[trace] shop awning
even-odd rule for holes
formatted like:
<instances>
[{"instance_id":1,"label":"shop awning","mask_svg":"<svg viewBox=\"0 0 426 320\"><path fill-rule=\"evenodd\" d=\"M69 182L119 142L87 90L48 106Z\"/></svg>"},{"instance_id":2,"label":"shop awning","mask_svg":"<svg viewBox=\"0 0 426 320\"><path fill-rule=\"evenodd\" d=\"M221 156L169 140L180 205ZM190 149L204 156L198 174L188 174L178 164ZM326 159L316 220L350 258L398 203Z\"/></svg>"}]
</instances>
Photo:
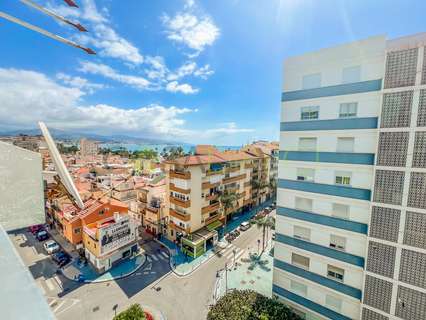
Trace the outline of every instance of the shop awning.
<instances>
[{"instance_id":1,"label":"shop awning","mask_svg":"<svg viewBox=\"0 0 426 320\"><path fill-rule=\"evenodd\" d=\"M206 228L210 231L214 230L222 226L224 224L220 221L218 220L216 221L215 221L206 226Z\"/></svg>"}]
</instances>

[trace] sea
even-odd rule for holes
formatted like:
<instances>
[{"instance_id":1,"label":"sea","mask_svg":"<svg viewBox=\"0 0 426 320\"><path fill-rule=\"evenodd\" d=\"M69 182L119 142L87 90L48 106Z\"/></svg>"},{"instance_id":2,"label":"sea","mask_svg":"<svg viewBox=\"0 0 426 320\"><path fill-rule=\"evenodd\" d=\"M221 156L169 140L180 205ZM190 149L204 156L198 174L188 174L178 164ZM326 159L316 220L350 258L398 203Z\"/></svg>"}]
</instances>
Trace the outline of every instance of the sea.
<instances>
[{"instance_id":1,"label":"sea","mask_svg":"<svg viewBox=\"0 0 426 320\"><path fill-rule=\"evenodd\" d=\"M130 152L144 150L150 150L148 149L154 150L158 152L162 152L165 148L168 152L171 148L182 147L185 153L193 153L195 150L195 145L187 144L145 144L123 143L105 143L100 145L101 148L108 148L114 151L119 149L123 148ZM237 150L241 148L241 146L215 146L219 151L232 150Z\"/></svg>"}]
</instances>

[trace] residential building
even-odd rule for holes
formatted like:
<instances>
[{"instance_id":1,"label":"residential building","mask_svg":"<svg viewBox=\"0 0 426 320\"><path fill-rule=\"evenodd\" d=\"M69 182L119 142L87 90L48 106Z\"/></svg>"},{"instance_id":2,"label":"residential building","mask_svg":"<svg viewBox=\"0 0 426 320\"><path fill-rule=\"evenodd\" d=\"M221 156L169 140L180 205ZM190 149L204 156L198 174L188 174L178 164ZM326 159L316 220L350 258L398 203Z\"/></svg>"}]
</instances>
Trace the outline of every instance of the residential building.
<instances>
[{"instance_id":1,"label":"residential building","mask_svg":"<svg viewBox=\"0 0 426 320\"><path fill-rule=\"evenodd\" d=\"M98 147L98 143L95 141L89 140L85 138L82 138L80 141L80 155L84 157L87 156L93 156L97 155L99 146Z\"/></svg>"},{"instance_id":2,"label":"residential building","mask_svg":"<svg viewBox=\"0 0 426 320\"><path fill-rule=\"evenodd\" d=\"M426 175L424 171L426 155L422 130L426 124L426 70L425 55L426 33L388 41L385 36L378 36L286 59L284 66L284 83L282 99L279 176L277 200L276 241L274 255L273 293L307 319L358 319L367 320L426 319L426 287L425 283L426 257L426 233L424 229L426 208Z\"/></svg>"},{"instance_id":3,"label":"residential building","mask_svg":"<svg viewBox=\"0 0 426 320\"><path fill-rule=\"evenodd\" d=\"M165 221L165 206L166 190L165 179L164 176L161 180L156 183L148 183L142 188L138 190L138 203L140 203L141 223L147 232L153 235L162 234L166 226Z\"/></svg>"},{"instance_id":4,"label":"residential building","mask_svg":"<svg viewBox=\"0 0 426 320\"><path fill-rule=\"evenodd\" d=\"M138 224L127 214L114 213L112 216L92 223L85 224L83 228L83 242L85 250L85 256L97 272L102 273L108 270L121 261L130 257L139 251L138 240L138 233L137 228Z\"/></svg>"}]
</instances>

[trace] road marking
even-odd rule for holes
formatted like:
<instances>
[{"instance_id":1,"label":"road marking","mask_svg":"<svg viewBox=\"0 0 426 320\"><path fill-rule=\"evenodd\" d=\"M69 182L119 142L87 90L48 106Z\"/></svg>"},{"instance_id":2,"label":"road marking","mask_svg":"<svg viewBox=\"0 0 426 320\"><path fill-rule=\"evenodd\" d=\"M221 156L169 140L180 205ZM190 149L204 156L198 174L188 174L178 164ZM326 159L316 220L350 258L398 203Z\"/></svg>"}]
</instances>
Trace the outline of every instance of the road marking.
<instances>
[{"instance_id":1,"label":"road marking","mask_svg":"<svg viewBox=\"0 0 426 320\"><path fill-rule=\"evenodd\" d=\"M58 304L54 310L53 308L53 311L54 313L58 311L65 303L66 302L64 299L63 302L62 300L60 304L59 302L59 306Z\"/></svg>"},{"instance_id":2,"label":"road marking","mask_svg":"<svg viewBox=\"0 0 426 320\"><path fill-rule=\"evenodd\" d=\"M153 260L154 259L156 261L158 261L158 258L156 256L153 255L151 256Z\"/></svg>"},{"instance_id":3,"label":"road marking","mask_svg":"<svg viewBox=\"0 0 426 320\"><path fill-rule=\"evenodd\" d=\"M151 271L151 274L156 274L156 272L155 271Z\"/></svg>"},{"instance_id":4,"label":"road marking","mask_svg":"<svg viewBox=\"0 0 426 320\"><path fill-rule=\"evenodd\" d=\"M55 289L55 285L51 282L53 280L49 278L49 280L48 278L45 282L49 290L51 290L51 291Z\"/></svg>"},{"instance_id":5,"label":"road marking","mask_svg":"<svg viewBox=\"0 0 426 320\"><path fill-rule=\"evenodd\" d=\"M152 258L149 256L148 255L147 260L150 262L152 262Z\"/></svg>"},{"instance_id":6,"label":"road marking","mask_svg":"<svg viewBox=\"0 0 426 320\"><path fill-rule=\"evenodd\" d=\"M165 252L161 252L161 256L162 255L166 258L168 258L168 256Z\"/></svg>"},{"instance_id":7,"label":"road marking","mask_svg":"<svg viewBox=\"0 0 426 320\"><path fill-rule=\"evenodd\" d=\"M150 273L148 271L144 271L146 272L144 272L142 273L146 275Z\"/></svg>"},{"instance_id":8,"label":"road marking","mask_svg":"<svg viewBox=\"0 0 426 320\"><path fill-rule=\"evenodd\" d=\"M27 241L27 237L23 234L21 235L22 237L22 239L24 242Z\"/></svg>"},{"instance_id":9,"label":"road marking","mask_svg":"<svg viewBox=\"0 0 426 320\"><path fill-rule=\"evenodd\" d=\"M244 254L245 250L242 250L241 252L236 255L236 260L237 260Z\"/></svg>"},{"instance_id":10,"label":"road marking","mask_svg":"<svg viewBox=\"0 0 426 320\"><path fill-rule=\"evenodd\" d=\"M76 304L80 302L79 300L72 300L72 304L69 306L58 312L57 311L57 315L58 315L71 308Z\"/></svg>"},{"instance_id":11,"label":"road marking","mask_svg":"<svg viewBox=\"0 0 426 320\"><path fill-rule=\"evenodd\" d=\"M55 274L54 278L60 288L62 289L62 283L58 276L56 275Z\"/></svg>"},{"instance_id":12,"label":"road marking","mask_svg":"<svg viewBox=\"0 0 426 320\"><path fill-rule=\"evenodd\" d=\"M162 260L165 260L166 258L159 254L157 255L156 256L156 257Z\"/></svg>"},{"instance_id":13,"label":"road marking","mask_svg":"<svg viewBox=\"0 0 426 320\"><path fill-rule=\"evenodd\" d=\"M38 255L38 253L35 248L36 247L31 247L31 248L35 255Z\"/></svg>"}]
</instances>

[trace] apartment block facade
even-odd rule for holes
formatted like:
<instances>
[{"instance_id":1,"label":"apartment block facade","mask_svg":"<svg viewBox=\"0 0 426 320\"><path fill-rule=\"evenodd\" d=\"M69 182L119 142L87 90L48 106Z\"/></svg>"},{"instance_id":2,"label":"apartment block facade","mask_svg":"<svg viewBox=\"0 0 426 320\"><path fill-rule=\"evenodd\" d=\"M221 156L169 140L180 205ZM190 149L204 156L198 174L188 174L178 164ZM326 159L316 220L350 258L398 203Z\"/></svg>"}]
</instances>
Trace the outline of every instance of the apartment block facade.
<instances>
[{"instance_id":1,"label":"apartment block facade","mask_svg":"<svg viewBox=\"0 0 426 320\"><path fill-rule=\"evenodd\" d=\"M424 172L426 152L423 136L426 116L424 99L426 71L424 59L426 35L421 34L388 41L383 35L287 59L284 65L284 84L282 100L279 177L278 181L276 238L273 293L282 299L308 319L361 319L365 320L426 319L426 288L421 282L426 270L426 252L421 239L426 237L425 221L426 176Z\"/></svg>"}]
</instances>

